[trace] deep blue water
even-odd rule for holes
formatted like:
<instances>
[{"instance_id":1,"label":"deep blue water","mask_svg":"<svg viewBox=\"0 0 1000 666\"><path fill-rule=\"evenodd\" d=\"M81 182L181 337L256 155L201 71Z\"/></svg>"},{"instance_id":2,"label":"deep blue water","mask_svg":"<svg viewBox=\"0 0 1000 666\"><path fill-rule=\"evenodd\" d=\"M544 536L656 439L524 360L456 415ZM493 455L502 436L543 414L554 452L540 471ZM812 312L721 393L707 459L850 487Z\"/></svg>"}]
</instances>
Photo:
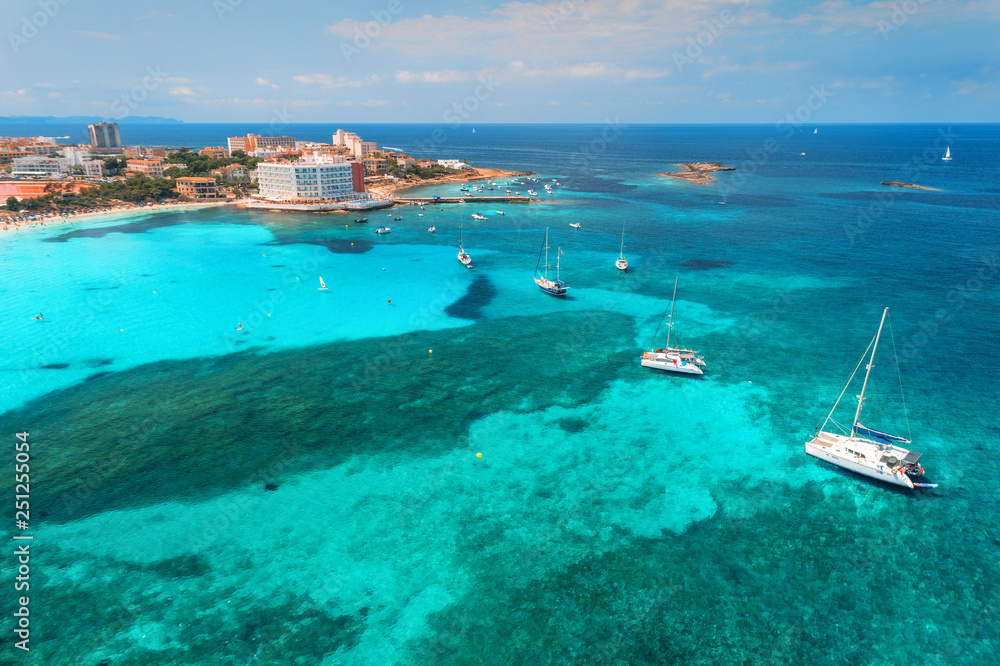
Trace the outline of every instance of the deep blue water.
<instances>
[{"instance_id":1,"label":"deep blue water","mask_svg":"<svg viewBox=\"0 0 1000 666\"><path fill-rule=\"evenodd\" d=\"M36 663L595 663L996 663L1000 574L999 493L989 469L999 442L1000 125L805 126L790 132L771 126L606 126L350 126L365 138L421 156L464 158L476 165L535 171L538 183L560 183L538 204L396 209L388 237L345 217L210 209L116 218L4 233L0 311L7 343L0 353L0 430L32 432L34 545L39 548ZM864 351L888 305L891 324L873 370L865 424L908 431L938 489L904 493L836 470L805 455L803 446ZM249 131L329 142L336 125L243 125L123 125L125 142L200 148ZM675 277L679 279L675 334L706 357L704 378L652 374L637 363L670 300ZM571 294L564 302L542 294L531 279L546 227ZM702 186L656 175L690 161L719 161L736 167ZM467 271L455 260L459 223L477 268ZM85 130L47 125L16 131L83 138ZM624 221L628 274L614 269ZM934 190L889 188L885 179L908 181ZM855 385L837 416L850 422ZM431 187L427 192L457 195L457 186Z\"/></svg>"}]
</instances>

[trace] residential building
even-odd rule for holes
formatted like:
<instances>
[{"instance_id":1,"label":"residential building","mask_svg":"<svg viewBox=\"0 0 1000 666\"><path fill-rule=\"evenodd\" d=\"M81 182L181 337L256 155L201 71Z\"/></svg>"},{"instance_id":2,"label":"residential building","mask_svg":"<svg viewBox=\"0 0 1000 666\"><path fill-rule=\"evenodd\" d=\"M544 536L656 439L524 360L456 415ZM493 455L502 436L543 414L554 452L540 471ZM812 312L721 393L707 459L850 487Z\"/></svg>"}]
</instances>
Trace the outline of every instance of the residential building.
<instances>
[{"instance_id":1,"label":"residential building","mask_svg":"<svg viewBox=\"0 0 1000 666\"><path fill-rule=\"evenodd\" d=\"M82 148L75 146L66 146L61 148L61 152L67 159L70 165L76 166L80 166L86 161L90 160L91 156L88 148Z\"/></svg>"},{"instance_id":2,"label":"residential building","mask_svg":"<svg viewBox=\"0 0 1000 666\"><path fill-rule=\"evenodd\" d=\"M377 156L370 156L364 158L362 161L364 165L366 175L372 175L385 174L387 167L387 161L385 157Z\"/></svg>"},{"instance_id":3,"label":"residential building","mask_svg":"<svg viewBox=\"0 0 1000 666\"><path fill-rule=\"evenodd\" d=\"M230 156L234 150L242 150L248 155L252 152L259 150L280 149L289 149L294 150L296 145L296 141L294 137L283 136L281 137L268 137L255 134L249 134L245 137L232 137L228 138L228 147Z\"/></svg>"},{"instance_id":4,"label":"residential building","mask_svg":"<svg viewBox=\"0 0 1000 666\"><path fill-rule=\"evenodd\" d=\"M55 145L46 143L32 143L30 144L22 144L19 149L23 152L38 155L47 155L55 152L59 152L59 147Z\"/></svg>"},{"instance_id":5,"label":"residential building","mask_svg":"<svg viewBox=\"0 0 1000 666\"><path fill-rule=\"evenodd\" d=\"M227 149L218 145L217 147L206 147L199 151L201 155L205 155L212 159L221 159L229 156Z\"/></svg>"},{"instance_id":6,"label":"residential building","mask_svg":"<svg viewBox=\"0 0 1000 666\"><path fill-rule=\"evenodd\" d=\"M447 168L458 169L467 169L472 168L468 164L456 159L441 159L437 160L438 164Z\"/></svg>"},{"instance_id":7,"label":"residential building","mask_svg":"<svg viewBox=\"0 0 1000 666\"><path fill-rule=\"evenodd\" d=\"M88 125L88 129L91 145L101 148L110 148L121 147L122 143L118 125L117 123L106 123L102 122L96 124Z\"/></svg>"},{"instance_id":8,"label":"residential building","mask_svg":"<svg viewBox=\"0 0 1000 666\"><path fill-rule=\"evenodd\" d=\"M178 177L175 181L178 194L183 197L189 199L212 199L219 198L219 194L217 184L214 178L202 177Z\"/></svg>"},{"instance_id":9,"label":"residential building","mask_svg":"<svg viewBox=\"0 0 1000 666\"><path fill-rule=\"evenodd\" d=\"M363 165L359 162L350 162L339 156L330 156L314 153L294 162L263 162L258 165L259 197L275 201L345 201L365 198Z\"/></svg>"},{"instance_id":10,"label":"residential building","mask_svg":"<svg viewBox=\"0 0 1000 666\"><path fill-rule=\"evenodd\" d=\"M142 174L150 178L164 178L163 158L151 158L149 159L131 159L127 161L127 167L126 172L129 174Z\"/></svg>"},{"instance_id":11,"label":"residential building","mask_svg":"<svg viewBox=\"0 0 1000 666\"><path fill-rule=\"evenodd\" d=\"M34 155L12 159L12 175L19 176L56 176L69 171L69 161L65 158L51 158Z\"/></svg>"},{"instance_id":12,"label":"residential building","mask_svg":"<svg viewBox=\"0 0 1000 666\"><path fill-rule=\"evenodd\" d=\"M104 174L103 165L103 160L89 160L83 162L82 165L84 169L84 176L91 178L102 178Z\"/></svg>"},{"instance_id":13,"label":"residential building","mask_svg":"<svg viewBox=\"0 0 1000 666\"><path fill-rule=\"evenodd\" d=\"M232 164L212 171L212 174L217 175L225 181L229 181L235 178L243 178L246 174L244 165L238 164Z\"/></svg>"}]
</instances>

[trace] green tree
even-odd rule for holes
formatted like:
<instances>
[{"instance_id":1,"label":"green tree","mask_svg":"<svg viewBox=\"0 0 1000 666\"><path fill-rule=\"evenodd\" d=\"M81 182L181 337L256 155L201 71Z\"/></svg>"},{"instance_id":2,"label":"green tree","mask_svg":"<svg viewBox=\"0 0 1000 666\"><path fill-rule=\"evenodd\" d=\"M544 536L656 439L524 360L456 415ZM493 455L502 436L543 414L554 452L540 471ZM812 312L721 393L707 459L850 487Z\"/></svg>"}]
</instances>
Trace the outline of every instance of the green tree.
<instances>
[{"instance_id":1,"label":"green tree","mask_svg":"<svg viewBox=\"0 0 1000 666\"><path fill-rule=\"evenodd\" d=\"M18 199L13 196L9 196L6 201L6 206L7 210L12 211L17 211L21 209L20 203Z\"/></svg>"}]
</instances>

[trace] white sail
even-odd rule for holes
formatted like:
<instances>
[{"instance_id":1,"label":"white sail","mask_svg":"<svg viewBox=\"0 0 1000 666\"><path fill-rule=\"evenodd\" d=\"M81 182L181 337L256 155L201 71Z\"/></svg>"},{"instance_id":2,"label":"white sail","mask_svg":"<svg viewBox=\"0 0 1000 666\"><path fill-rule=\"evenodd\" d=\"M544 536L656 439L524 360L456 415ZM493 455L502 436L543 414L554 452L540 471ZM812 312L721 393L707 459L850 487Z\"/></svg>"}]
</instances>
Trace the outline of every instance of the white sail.
<instances>
[{"instance_id":1,"label":"white sail","mask_svg":"<svg viewBox=\"0 0 1000 666\"><path fill-rule=\"evenodd\" d=\"M319 290L327 290L327 286L321 276L319 276L319 283L320 285Z\"/></svg>"},{"instance_id":2,"label":"white sail","mask_svg":"<svg viewBox=\"0 0 1000 666\"><path fill-rule=\"evenodd\" d=\"M952 158L950 154L950 146L946 148L946 152L944 157L941 159L946 160L951 160Z\"/></svg>"}]
</instances>

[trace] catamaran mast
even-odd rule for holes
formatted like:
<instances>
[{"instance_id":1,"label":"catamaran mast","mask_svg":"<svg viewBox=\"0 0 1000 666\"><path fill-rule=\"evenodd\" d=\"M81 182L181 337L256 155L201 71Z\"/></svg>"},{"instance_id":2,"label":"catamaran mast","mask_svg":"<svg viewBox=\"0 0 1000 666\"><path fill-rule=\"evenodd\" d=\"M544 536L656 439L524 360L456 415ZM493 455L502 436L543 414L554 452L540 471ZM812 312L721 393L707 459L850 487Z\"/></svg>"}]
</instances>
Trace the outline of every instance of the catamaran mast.
<instances>
[{"instance_id":1,"label":"catamaran mast","mask_svg":"<svg viewBox=\"0 0 1000 666\"><path fill-rule=\"evenodd\" d=\"M866 369L866 374L861 393L858 397L858 405L854 419L850 436L853 437L858 423L863 404L864 397L871 370L873 366L873 362L883 325L889 308L885 307L883 313L879 329L874 342L870 359Z\"/></svg>"},{"instance_id":2,"label":"catamaran mast","mask_svg":"<svg viewBox=\"0 0 1000 666\"><path fill-rule=\"evenodd\" d=\"M677 286L678 278L675 278L675 282L672 299L669 318L668 321L668 331L666 347L668 349L670 349L670 335L672 331L672 317L676 295L676 290Z\"/></svg>"}]
</instances>

